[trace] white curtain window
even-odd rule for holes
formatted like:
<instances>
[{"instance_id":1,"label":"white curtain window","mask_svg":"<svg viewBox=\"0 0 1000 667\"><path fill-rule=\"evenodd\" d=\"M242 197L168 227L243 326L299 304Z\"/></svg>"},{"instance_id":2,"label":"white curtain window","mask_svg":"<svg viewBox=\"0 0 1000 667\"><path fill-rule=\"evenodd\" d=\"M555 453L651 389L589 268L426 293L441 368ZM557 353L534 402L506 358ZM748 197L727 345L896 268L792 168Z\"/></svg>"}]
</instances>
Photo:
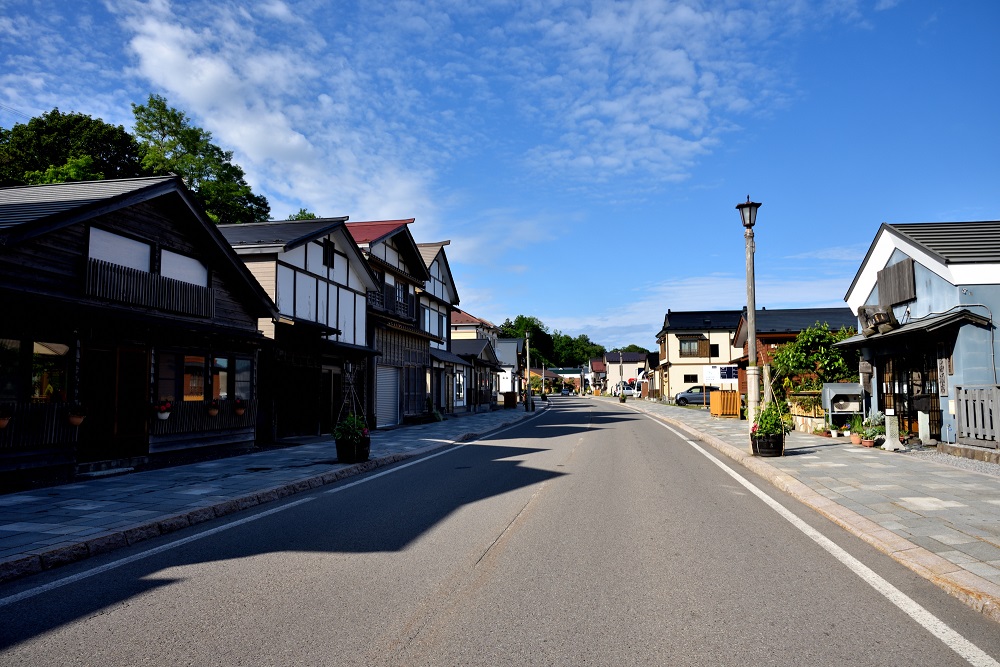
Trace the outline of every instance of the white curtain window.
<instances>
[{"instance_id":1,"label":"white curtain window","mask_svg":"<svg viewBox=\"0 0 1000 667\"><path fill-rule=\"evenodd\" d=\"M197 285L208 287L208 269L197 259L162 249L161 256L161 267L160 272L162 276Z\"/></svg>"},{"instance_id":2,"label":"white curtain window","mask_svg":"<svg viewBox=\"0 0 1000 667\"><path fill-rule=\"evenodd\" d=\"M90 229L89 258L106 261L114 264L146 272L150 271L151 246L148 244L95 228Z\"/></svg>"}]
</instances>

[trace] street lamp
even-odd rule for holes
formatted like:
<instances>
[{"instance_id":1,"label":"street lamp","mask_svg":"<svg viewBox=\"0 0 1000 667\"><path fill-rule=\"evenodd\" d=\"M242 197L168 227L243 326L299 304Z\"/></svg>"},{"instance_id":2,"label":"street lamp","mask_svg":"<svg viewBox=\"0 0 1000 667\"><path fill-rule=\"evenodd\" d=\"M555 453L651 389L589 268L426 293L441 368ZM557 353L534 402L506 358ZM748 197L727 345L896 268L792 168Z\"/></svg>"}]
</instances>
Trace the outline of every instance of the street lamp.
<instances>
[{"instance_id":1,"label":"street lamp","mask_svg":"<svg viewBox=\"0 0 1000 667\"><path fill-rule=\"evenodd\" d=\"M748 348L747 386L748 392L747 417L751 430L754 424L759 404L759 389L755 319L755 292L754 259L755 246L753 228L755 224L757 211L761 204L751 201L748 194L747 201L736 206L740 213L745 232L746 252L747 310Z\"/></svg>"},{"instance_id":2,"label":"street lamp","mask_svg":"<svg viewBox=\"0 0 1000 667\"><path fill-rule=\"evenodd\" d=\"M526 331L525 333L526 351L526 382L525 405L525 411L528 412L531 410L531 397L530 374L530 332Z\"/></svg>"}]
</instances>

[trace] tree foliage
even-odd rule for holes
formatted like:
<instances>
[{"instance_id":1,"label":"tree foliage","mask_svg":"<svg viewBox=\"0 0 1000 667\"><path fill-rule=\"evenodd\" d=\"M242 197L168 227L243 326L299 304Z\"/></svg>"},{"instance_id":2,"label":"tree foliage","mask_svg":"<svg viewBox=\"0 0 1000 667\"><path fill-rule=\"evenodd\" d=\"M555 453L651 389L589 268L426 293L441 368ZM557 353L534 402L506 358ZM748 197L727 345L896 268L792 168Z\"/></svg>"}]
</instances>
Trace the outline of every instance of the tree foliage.
<instances>
[{"instance_id":1,"label":"tree foliage","mask_svg":"<svg viewBox=\"0 0 1000 667\"><path fill-rule=\"evenodd\" d=\"M649 350L639 345L631 344L624 347L617 347L610 351L614 352L637 353L649 354Z\"/></svg>"},{"instance_id":2,"label":"tree foliage","mask_svg":"<svg viewBox=\"0 0 1000 667\"><path fill-rule=\"evenodd\" d=\"M590 359L603 357L605 353L605 347L591 341L587 335L583 334L573 338L556 330L553 336L554 353L557 367L581 367L586 366Z\"/></svg>"},{"instance_id":3,"label":"tree foliage","mask_svg":"<svg viewBox=\"0 0 1000 667\"><path fill-rule=\"evenodd\" d=\"M787 391L819 390L823 383L847 381L858 382L858 370L859 352L855 350L846 350L832 345L855 334L852 328L844 328L838 331L832 331L827 323L817 323L813 326L800 332L794 341L782 345L774 355L771 363L775 382Z\"/></svg>"},{"instance_id":4,"label":"tree foliage","mask_svg":"<svg viewBox=\"0 0 1000 667\"><path fill-rule=\"evenodd\" d=\"M499 338L525 338L527 334L530 339L530 351L534 366L543 365L556 366L553 339L547 328L538 318L531 316L518 315L512 322L508 317L500 326Z\"/></svg>"},{"instance_id":5,"label":"tree foliage","mask_svg":"<svg viewBox=\"0 0 1000 667\"><path fill-rule=\"evenodd\" d=\"M225 151L211 141L211 133L192 124L185 113L169 106L163 96L151 95L145 105L132 105L135 122L135 134L143 149L142 166L148 172L154 174L176 173L181 176L200 202L211 219L219 224L262 222L270 218L270 209L265 197L254 194L246 181L242 168L232 162L232 151Z\"/></svg>"},{"instance_id":6,"label":"tree foliage","mask_svg":"<svg viewBox=\"0 0 1000 667\"><path fill-rule=\"evenodd\" d=\"M298 212L289 215L287 219L290 221L309 220L318 219L318 216L304 208L300 208Z\"/></svg>"},{"instance_id":7,"label":"tree foliage","mask_svg":"<svg viewBox=\"0 0 1000 667\"><path fill-rule=\"evenodd\" d=\"M142 150L135 138L121 126L116 126L80 113L63 113L57 108L7 130L0 127L0 185L6 186L69 181L129 178L147 175L142 163Z\"/></svg>"}]
</instances>

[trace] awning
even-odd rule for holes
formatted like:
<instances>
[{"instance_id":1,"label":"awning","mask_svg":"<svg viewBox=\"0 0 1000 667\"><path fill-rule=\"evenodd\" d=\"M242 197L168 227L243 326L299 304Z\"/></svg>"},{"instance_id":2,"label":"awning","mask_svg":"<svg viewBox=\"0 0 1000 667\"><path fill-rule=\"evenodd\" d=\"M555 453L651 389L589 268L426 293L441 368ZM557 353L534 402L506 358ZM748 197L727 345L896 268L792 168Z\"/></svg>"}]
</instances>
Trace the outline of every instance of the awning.
<instances>
[{"instance_id":1,"label":"awning","mask_svg":"<svg viewBox=\"0 0 1000 667\"><path fill-rule=\"evenodd\" d=\"M435 348L430 349L431 358L436 361L458 365L467 366L471 365L464 359L456 355L449 351Z\"/></svg>"},{"instance_id":2,"label":"awning","mask_svg":"<svg viewBox=\"0 0 1000 667\"><path fill-rule=\"evenodd\" d=\"M869 336L859 334L833 344L838 347L861 347L880 343L887 340L890 342L915 335L934 333L943 329L960 326L969 323L986 327L991 326L991 319L974 313L966 309L962 309L953 312L921 318L901 325L884 333L875 333Z\"/></svg>"}]
</instances>

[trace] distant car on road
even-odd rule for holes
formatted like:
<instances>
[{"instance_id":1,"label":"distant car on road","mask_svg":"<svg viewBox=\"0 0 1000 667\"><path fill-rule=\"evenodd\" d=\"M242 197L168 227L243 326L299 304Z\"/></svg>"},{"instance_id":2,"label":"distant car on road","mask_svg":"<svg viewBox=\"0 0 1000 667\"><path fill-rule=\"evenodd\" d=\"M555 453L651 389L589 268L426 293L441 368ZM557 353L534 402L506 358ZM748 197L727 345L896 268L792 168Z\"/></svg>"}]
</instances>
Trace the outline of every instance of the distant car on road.
<instances>
[{"instance_id":1,"label":"distant car on road","mask_svg":"<svg viewBox=\"0 0 1000 667\"><path fill-rule=\"evenodd\" d=\"M719 390L719 387L713 386L699 386L691 386L686 390L675 394L675 403L680 406L691 404L707 405L709 401L710 392Z\"/></svg>"},{"instance_id":2,"label":"distant car on road","mask_svg":"<svg viewBox=\"0 0 1000 667\"><path fill-rule=\"evenodd\" d=\"M561 391L561 395L566 396L570 395L570 390L571 389L563 387Z\"/></svg>"}]
</instances>

